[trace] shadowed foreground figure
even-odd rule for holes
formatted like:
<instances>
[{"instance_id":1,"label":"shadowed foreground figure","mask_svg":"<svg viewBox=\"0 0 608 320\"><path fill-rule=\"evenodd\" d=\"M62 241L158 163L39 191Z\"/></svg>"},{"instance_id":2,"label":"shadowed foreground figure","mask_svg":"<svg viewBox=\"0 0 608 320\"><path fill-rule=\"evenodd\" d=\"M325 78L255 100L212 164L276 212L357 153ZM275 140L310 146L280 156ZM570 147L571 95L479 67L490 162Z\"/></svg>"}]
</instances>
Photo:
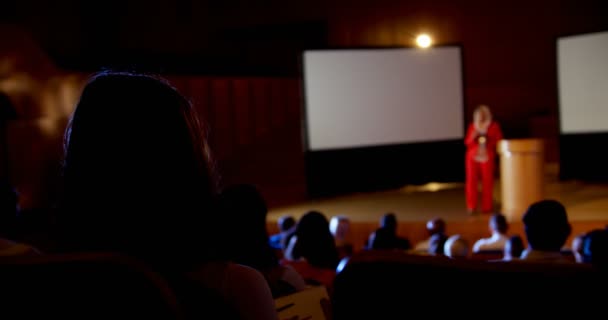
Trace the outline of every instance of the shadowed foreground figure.
<instances>
[{"instance_id":1,"label":"shadowed foreground figure","mask_svg":"<svg viewBox=\"0 0 608 320\"><path fill-rule=\"evenodd\" d=\"M101 73L90 80L85 87L66 133L66 150L64 168L64 190L57 221L60 241L65 251L113 251L130 255L145 261L172 281L191 312L199 316L207 316L216 309L223 318L258 319L275 319L276 315L270 291L262 275L254 269L222 261L219 257L217 241L221 226L216 210L216 184L212 164L203 129L190 103L172 87L162 80L142 75L119 73ZM197 295L197 290L211 294ZM219 301L210 299L219 296Z\"/></svg>"},{"instance_id":2,"label":"shadowed foreground figure","mask_svg":"<svg viewBox=\"0 0 608 320\"><path fill-rule=\"evenodd\" d=\"M227 219L226 224L230 226L231 232L222 240L226 245L225 253L231 261L254 268L262 273L266 279L272 291L273 297L277 298L306 289L306 284L303 278L290 266L281 266L274 249L268 243L268 234L266 228L267 206L265 201L255 186L243 184L240 185L233 185L224 189L220 197L221 214Z\"/></svg>"}]
</instances>

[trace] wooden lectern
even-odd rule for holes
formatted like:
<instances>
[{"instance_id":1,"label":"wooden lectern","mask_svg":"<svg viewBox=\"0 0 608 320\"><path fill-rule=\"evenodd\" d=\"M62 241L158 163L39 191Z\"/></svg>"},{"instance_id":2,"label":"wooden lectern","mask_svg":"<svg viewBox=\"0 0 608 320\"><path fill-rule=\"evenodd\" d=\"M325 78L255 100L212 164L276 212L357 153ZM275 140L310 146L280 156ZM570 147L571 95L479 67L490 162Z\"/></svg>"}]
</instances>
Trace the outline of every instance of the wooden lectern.
<instances>
[{"instance_id":1,"label":"wooden lectern","mask_svg":"<svg viewBox=\"0 0 608 320\"><path fill-rule=\"evenodd\" d=\"M523 214L530 205L535 202L543 199L544 195L544 148L543 141L539 139L516 139L512 140L501 140L497 146L500 157L500 174L502 198L502 212L510 222L520 222Z\"/></svg>"}]
</instances>

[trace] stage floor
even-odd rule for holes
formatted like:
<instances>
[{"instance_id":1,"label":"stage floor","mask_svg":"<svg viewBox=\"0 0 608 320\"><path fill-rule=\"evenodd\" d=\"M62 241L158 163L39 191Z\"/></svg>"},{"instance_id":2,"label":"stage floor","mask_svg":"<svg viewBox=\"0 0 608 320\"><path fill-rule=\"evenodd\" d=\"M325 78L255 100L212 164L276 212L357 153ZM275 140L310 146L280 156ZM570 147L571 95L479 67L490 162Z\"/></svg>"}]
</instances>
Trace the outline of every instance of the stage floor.
<instances>
[{"instance_id":1,"label":"stage floor","mask_svg":"<svg viewBox=\"0 0 608 320\"><path fill-rule=\"evenodd\" d=\"M464 190L464 185L460 183L443 184L439 183L431 183L421 186L408 186L400 189L369 193L353 194L331 198L307 201L284 207L271 208L268 217L268 230L272 233L277 232L276 220L281 216L287 214L298 218L309 210L318 210L330 218L335 215L345 215L351 219L351 232L354 243L363 244L371 232L377 228L380 218L387 212L395 213L399 223L399 233L415 243L426 238L425 223L430 219L437 217L443 218L447 223L449 235L459 234L471 243L480 238L489 236L488 227L488 215L479 215L471 216L466 212ZM556 174L546 176L546 199L555 199L563 203L567 210L572 229L571 236L566 245L568 246L573 236L608 225L608 184L593 184L574 181L564 182L557 181ZM521 235L525 240L523 224L519 221L511 221L509 233ZM497 181L494 194L494 199L500 199L500 181Z\"/></svg>"},{"instance_id":2,"label":"stage floor","mask_svg":"<svg viewBox=\"0 0 608 320\"><path fill-rule=\"evenodd\" d=\"M384 213L389 212L395 213L400 221L426 221L435 217L440 217L448 221L469 221L480 216L469 216L466 211L464 192L464 185L459 183L446 184L436 183L431 183L421 186L409 186L396 190L354 194L319 200L312 200L285 207L271 208L268 217L269 221L276 221L281 215L288 214L298 217L310 210L319 210L329 217L336 215L345 215L355 222L377 222ZM580 182L560 182L555 181L546 183L546 198L559 200L566 207L571 221L608 221L608 184L592 184ZM495 188L495 199L500 199L500 184L498 181Z\"/></svg>"}]
</instances>

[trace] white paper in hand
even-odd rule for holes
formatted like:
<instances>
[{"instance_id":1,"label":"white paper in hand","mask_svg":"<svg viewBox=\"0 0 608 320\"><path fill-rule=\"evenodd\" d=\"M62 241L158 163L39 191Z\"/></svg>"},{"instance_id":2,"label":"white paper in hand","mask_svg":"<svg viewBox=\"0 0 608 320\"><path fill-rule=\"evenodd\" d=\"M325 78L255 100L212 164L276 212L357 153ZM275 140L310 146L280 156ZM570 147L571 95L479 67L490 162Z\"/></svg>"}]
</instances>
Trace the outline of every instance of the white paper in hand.
<instances>
[{"instance_id":1,"label":"white paper in hand","mask_svg":"<svg viewBox=\"0 0 608 320\"><path fill-rule=\"evenodd\" d=\"M275 305L279 316L279 320L327 320L326 312L330 312L330 300L326 288L323 286L317 286L286 296L275 299Z\"/></svg>"}]
</instances>

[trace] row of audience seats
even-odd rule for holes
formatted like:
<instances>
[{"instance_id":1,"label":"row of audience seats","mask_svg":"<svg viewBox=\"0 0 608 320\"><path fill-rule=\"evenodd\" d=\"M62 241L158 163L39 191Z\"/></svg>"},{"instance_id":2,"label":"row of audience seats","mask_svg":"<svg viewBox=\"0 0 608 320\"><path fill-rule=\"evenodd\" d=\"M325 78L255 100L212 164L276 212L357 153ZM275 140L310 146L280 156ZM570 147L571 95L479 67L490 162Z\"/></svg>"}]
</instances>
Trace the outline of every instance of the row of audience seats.
<instances>
[{"instance_id":1,"label":"row of audience seats","mask_svg":"<svg viewBox=\"0 0 608 320\"><path fill-rule=\"evenodd\" d=\"M336 278L332 300L333 319L373 318L377 319L404 318L423 312L433 317L480 318L495 314L503 316L541 315L546 316L574 313L578 316L604 311L604 296L595 292L608 285L608 278L589 265L510 262L489 262L471 259L456 260L443 257L409 255L399 251L363 251L350 258ZM1 303L4 314L18 314L20 318L44 317L54 319L127 318L184 319L177 299L168 283L160 276L138 261L121 255L111 254L79 254L1 259L0 263Z\"/></svg>"},{"instance_id":2,"label":"row of audience seats","mask_svg":"<svg viewBox=\"0 0 608 320\"><path fill-rule=\"evenodd\" d=\"M337 276L334 285L333 305L334 319L361 319L366 318L383 319L406 318L419 314L433 318L448 317L455 319L462 318L517 317L538 315L546 318L571 314L577 317L605 314L605 297L599 291L608 284L608 277L589 265L521 262L491 262L467 259L450 259L445 257L410 255L395 251L368 251L354 255Z\"/></svg>"},{"instance_id":3,"label":"row of audience seats","mask_svg":"<svg viewBox=\"0 0 608 320\"><path fill-rule=\"evenodd\" d=\"M126 256L115 254L70 254L27 257L5 257L0 260L0 306L4 318L35 319L183 319L182 313L176 297L165 279L140 262Z\"/></svg>"},{"instance_id":4,"label":"row of audience seats","mask_svg":"<svg viewBox=\"0 0 608 320\"><path fill-rule=\"evenodd\" d=\"M499 260L503 259L504 255L504 250L485 250L483 251L475 252L471 254L470 259L482 261L486 261ZM561 252L563 256L572 262L576 262L572 250L562 250Z\"/></svg>"}]
</instances>

